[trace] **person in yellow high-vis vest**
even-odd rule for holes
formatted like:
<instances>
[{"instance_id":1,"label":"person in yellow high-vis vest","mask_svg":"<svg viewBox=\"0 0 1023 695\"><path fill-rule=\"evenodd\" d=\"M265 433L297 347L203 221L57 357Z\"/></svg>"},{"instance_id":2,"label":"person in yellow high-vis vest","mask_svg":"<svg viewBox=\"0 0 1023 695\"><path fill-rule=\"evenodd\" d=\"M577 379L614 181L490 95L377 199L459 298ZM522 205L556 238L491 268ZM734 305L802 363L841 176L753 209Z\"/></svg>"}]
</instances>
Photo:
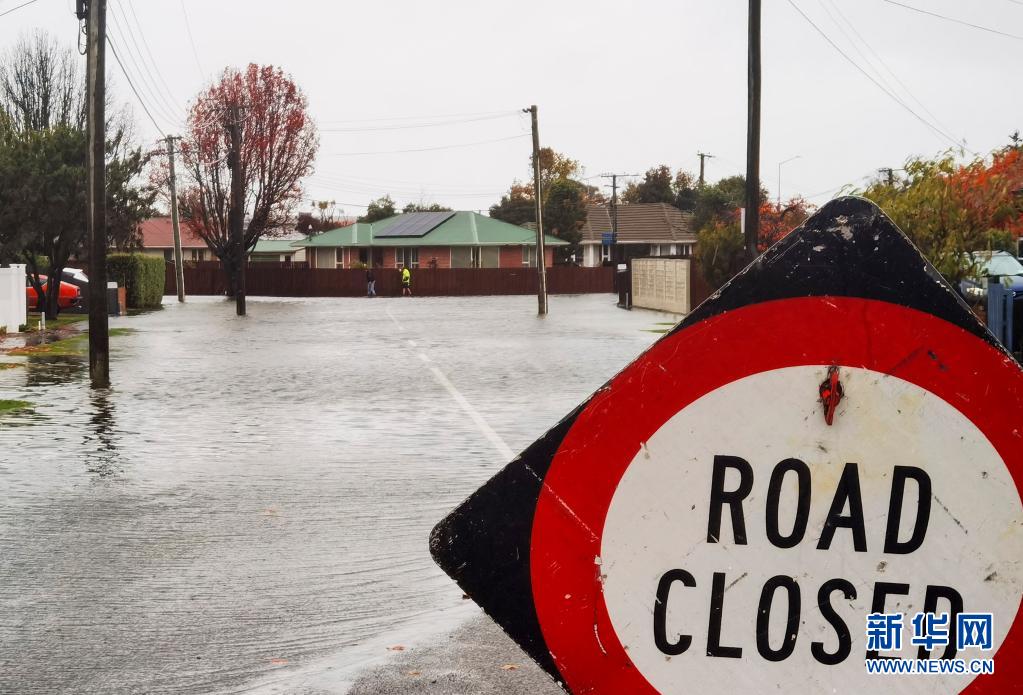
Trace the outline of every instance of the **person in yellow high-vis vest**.
<instances>
[{"instance_id":1,"label":"person in yellow high-vis vest","mask_svg":"<svg viewBox=\"0 0 1023 695\"><path fill-rule=\"evenodd\" d=\"M402 296L412 296L411 285L411 273L407 265L402 268L401 274L402 292Z\"/></svg>"}]
</instances>

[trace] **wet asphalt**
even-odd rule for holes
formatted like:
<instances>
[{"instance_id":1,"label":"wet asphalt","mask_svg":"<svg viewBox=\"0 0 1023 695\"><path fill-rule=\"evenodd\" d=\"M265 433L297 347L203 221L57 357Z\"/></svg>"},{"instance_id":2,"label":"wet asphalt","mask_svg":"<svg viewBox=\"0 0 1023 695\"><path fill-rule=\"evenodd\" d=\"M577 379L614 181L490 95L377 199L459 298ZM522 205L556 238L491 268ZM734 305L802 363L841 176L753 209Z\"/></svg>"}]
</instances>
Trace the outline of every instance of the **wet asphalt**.
<instances>
[{"instance_id":1,"label":"wet asphalt","mask_svg":"<svg viewBox=\"0 0 1023 695\"><path fill-rule=\"evenodd\" d=\"M428 557L427 533L444 514L656 339L664 314L616 309L610 295L552 297L550 317L538 319L534 297L249 300L249 317L238 319L231 303L210 297L111 322L133 332L112 338L112 389L90 391L83 357L1 358L25 363L0 372L0 398L29 400L33 410L0 417L0 693L67 693L406 692L473 693L556 692L556 686L495 628L472 617L478 615Z\"/></svg>"}]
</instances>

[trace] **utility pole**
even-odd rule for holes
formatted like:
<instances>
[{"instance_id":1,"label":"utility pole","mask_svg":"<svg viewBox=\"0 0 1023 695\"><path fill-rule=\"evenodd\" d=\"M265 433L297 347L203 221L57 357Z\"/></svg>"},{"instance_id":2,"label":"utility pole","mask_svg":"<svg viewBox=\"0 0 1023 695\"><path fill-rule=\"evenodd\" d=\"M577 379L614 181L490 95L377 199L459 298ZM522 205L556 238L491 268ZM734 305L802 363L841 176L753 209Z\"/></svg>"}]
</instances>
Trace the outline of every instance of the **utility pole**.
<instances>
[{"instance_id":1,"label":"utility pole","mask_svg":"<svg viewBox=\"0 0 1023 695\"><path fill-rule=\"evenodd\" d=\"M538 275L538 315L547 315L548 309L545 264L546 253L542 219L542 197L540 167L540 149L538 129L538 112L536 104L522 110L531 114L533 154L534 193L535 201L536 233L536 251Z\"/></svg>"},{"instance_id":2,"label":"utility pole","mask_svg":"<svg viewBox=\"0 0 1023 695\"><path fill-rule=\"evenodd\" d=\"M245 278L245 246L243 237L244 217L244 186L241 157L241 120L239 107L232 105L227 126L230 135L231 145L228 162L231 169L231 204L229 217L236 267L235 281L236 315L241 316L246 315Z\"/></svg>"},{"instance_id":3,"label":"utility pole","mask_svg":"<svg viewBox=\"0 0 1023 695\"><path fill-rule=\"evenodd\" d=\"M890 167L877 169L881 173L887 173L887 185L891 188L894 184L894 169Z\"/></svg>"},{"instance_id":4,"label":"utility pole","mask_svg":"<svg viewBox=\"0 0 1023 695\"><path fill-rule=\"evenodd\" d=\"M612 173L613 174L602 175L602 178L611 178L612 182L611 217L612 239L612 244L617 246L618 232L618 218L617 214L618 210L617 197L617 182L618 174Z\"/></svg>"},{"instance_id":5,"label":"utility pole","mask_svg":"<svg viewBox=\"0 0 1023 695\"><path fill-rule=\"evenodd\" d=\"M618 240L618 211L617 188L617 178L639 176L638 174L610 173L600 174L600 178L609 178L612 180L611 217L612 239L612 262L617 265L620 262Z\"/></svg>"},{"instance_id":6,"label":"utility pole","mask_svg":"<svg viewBox=\"0 0 1023 695\"><path fill-rule=\"evenodd\" d=\"M178 301L183 303L185 299L183 264L180 231L176 189L175 158L174 141L179 138L168 135L166 140L169 163L170 204L174 246L175 273Z\"/></svg>"},{"instance_id":7,"label":"utility pole","mask_svg":"<svg viewBox=\"0 0 1023 695\"><path fill-rule=\"evenodd\" d=\"M759 168L761 78L760 44L761 0L749 0L748 37L748 107L746 192L745 201L745 246L748 260L752 261L757 255L757 244L759 236L759 209L760 201Z\"/></svg>"},{"instance_id":8,"label":"utility pole","mask_svg":"<svg viewBox=\"0 0 1023 695\"><path fill-rule=\"evenodd\" d=\"M89 308L89 368L91 384L93 388L105 388L110 386L106 256L107 242L105 173L105 92L106 0L80 0L78 4L79 17L85 14L87 18L87 61L88 191L89 280L88 296Z\"/></svg>"},{"instance_id":9,"label":"utility pole","mask_svg":"<svg viewBox=\"0 0 1023 695\"><path fill-rule=\"evenodd\" d=\"M706 153L698 152L698 156L700 159L700 169L698 185L701 187L704 185L705 181L704 173L705 171L705 158L714 158L714 155Z\"/></svg>"}]
</instances>

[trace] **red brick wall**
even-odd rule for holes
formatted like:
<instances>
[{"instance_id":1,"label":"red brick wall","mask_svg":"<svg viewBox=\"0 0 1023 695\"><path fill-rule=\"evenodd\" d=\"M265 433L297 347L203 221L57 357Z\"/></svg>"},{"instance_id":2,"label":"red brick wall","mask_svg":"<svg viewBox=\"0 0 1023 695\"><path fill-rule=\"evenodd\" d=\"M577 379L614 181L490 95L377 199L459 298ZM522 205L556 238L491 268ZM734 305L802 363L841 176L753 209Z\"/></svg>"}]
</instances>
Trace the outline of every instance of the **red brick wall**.
<instances>
[{"instance_id":1,"label":"red brick wall","mask_svg":"<svg viewBox=\"0 0 1023 695\"><path fill-rule=\"evenodd\" d=\"M502 246L500 250L500 268L521 268L526 266L522 263L523 257L522 246ZM553 247L545 247L545 265L549 267L553 266L554 252Z\"/></svg>"},{"instance_id":2,"label":"red brick wall","mask_svg":"<svg viewBox=\"0 0 1023 695\"><path fill-rule=\"evenodd\" d=\"M500 253L499 268L519 268L523 267L522 260L522 251L520 246L501 246Z\"/></svg>"},{"instance_id":3,"label":"red brick wall","mask_svg":"<svg viewBox=\"0 0 1023 695\"><path fill-rule=\"evenodd\" d=\"M437 262L437 268L450 268L451 253L449 247L422 247L419 251L419 268L428 268L432 258L436 258Z\"/></svg>"}]
</instances>

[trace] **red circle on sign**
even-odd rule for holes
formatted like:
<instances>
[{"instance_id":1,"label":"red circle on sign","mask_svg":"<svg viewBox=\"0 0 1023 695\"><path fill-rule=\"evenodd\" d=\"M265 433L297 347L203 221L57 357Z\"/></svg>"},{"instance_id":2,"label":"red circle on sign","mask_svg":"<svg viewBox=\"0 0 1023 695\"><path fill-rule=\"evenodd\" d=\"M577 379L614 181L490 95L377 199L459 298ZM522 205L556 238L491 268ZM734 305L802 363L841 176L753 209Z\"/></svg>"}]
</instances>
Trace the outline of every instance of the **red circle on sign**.
<instances>
[{"instance_id":1,"label":"red circle on sign","mask_svg":"<svg viewBox=\"0 0 1023 695\"><path fill-rule=\"evenodd\" d=\"M631 662L610 621L595 560L600 554L605 518L621 478L641 446L675 414L709 392L753 374L794 366L836 364L889 374L927 390L957 409L985 435L1006 465L1019 492L1023 480L1023 373L1014 360L973 334L932 315L890 303L855 298L813 297L764 302L714 316L662 339L593 396L565 436L544 479L533 522L530 561L531 579L536 611L546 644L572 692L619 693L653 693L657 692ZM1023 645L1018 612L996 655L995 674L974 678L964 693L1005 692L1023 681Z\"/></svg>"}]
</instances>

